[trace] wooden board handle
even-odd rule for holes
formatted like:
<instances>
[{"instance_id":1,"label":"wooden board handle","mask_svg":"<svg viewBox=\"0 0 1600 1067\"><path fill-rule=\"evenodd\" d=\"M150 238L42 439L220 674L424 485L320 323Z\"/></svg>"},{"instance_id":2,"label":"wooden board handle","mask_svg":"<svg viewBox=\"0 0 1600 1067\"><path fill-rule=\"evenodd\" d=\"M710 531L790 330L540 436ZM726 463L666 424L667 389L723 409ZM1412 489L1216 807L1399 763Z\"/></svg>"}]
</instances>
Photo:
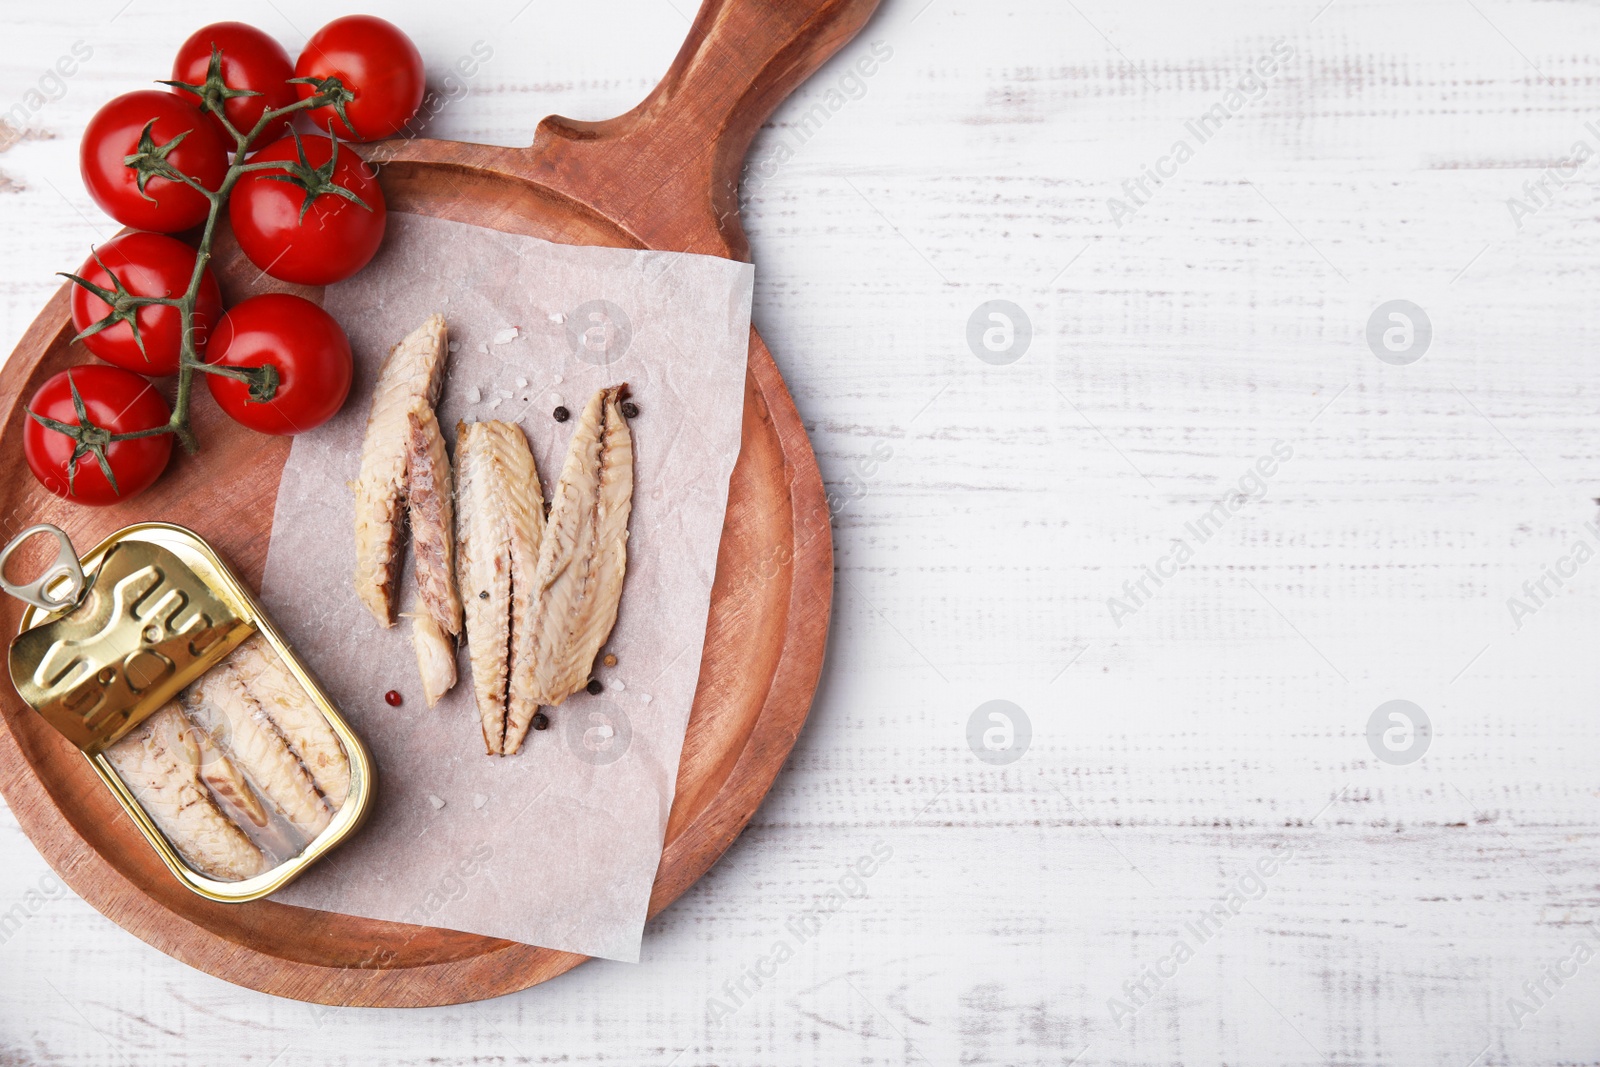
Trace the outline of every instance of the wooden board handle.
<instances>
[{"instance_id":1,"label":"wooden board handle","mask_svg":"<svg viewBox=\"0 0 1600 1067\"><path fill-rule=\"evenodd\" d=\"M748 258L748 246L738 219L738 180L744 157L757 130L782 100L861 29L879 0L705 0L677 57L659 85L629 113L601 122L583 122L552 115L541 121L523 173L570 196L627 225L654 246Z\"/></svg>"}]
</instances>

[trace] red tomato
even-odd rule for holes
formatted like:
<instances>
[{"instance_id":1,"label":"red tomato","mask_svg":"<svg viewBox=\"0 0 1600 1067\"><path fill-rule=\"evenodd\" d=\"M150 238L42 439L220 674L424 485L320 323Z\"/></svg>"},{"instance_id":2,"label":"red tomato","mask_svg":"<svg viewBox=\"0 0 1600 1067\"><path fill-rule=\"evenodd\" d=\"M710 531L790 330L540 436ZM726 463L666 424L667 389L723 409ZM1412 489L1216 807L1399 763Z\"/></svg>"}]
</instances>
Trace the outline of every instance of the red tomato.
<instances>
[{"instance_id":1,"label":"red tomato","mask_svg":"<svg viewBox=\"0 0 1600 1067\"><path fill-rule=\"evenodd\" d=\"M172 375L179 369L182 330L180 312L171 306L117 307L76 283L71 294L72 321L85 346L97 357L125 369L152 376ZM196 249L174 238L154 233L133 232L120 235L103 245L79 268L79 276L97 287L122 296L180 298L189 288L197 256ZM203 353L206 340L223 310L220 289L209 267L203 273L193 317L196 350ZM113 324L81 336L111 315ZM137 340L132 327L136 321L139 332Z\"/></svg>"},{"instance_id":2,"label":"red tomato","mask_svg":"<svg viewBox=\"0 0 1600 1067\"><path fill-rule=\"evenodd\" d=\"M147 380L134 373L114 367L89 365L62 372L47 380L28 403L28 412L70 428L82 426L72 394L75 386L91 427L81 441L30 416L23 425L24 456L34 475L47 490L66 499L97 506L130 499L149 487L168 465L174 436L166 433L127 441L111 441L108 436L154 428L167 423L171 413L166 401ZM100 461L102 456L114 479L108 479Z\"/></svg>"},{"instance_id":3,"label":"red tomato","mask_svg":"<svg viewBox=\"0 0 1600 1067\"><path fill-rule=\"evenodd\" d=\"M292 294L262 294L239 303L224 315L208 348L208 364L243 368L270 365L278 370L277 392L266 402L251 400L249 383L213 373L206 373L207 384L220 407L238 423L267 434L294 435L321 425L338 412L349 392L353 371L351 348L343 330L332 316L312 302Z\"/></svg>"},{"instance_id":4,"label":"red tomato","mask_svg":"<svg viewBox=\"0 0 1600 1067\"><path fill-rule=\"evenodd\" d=\"M369 262L380 244L386 224L386 201L371 168L348 146L340 148L328 137L283 138L254 155L251 163L282 161L286 169L247 173L235 185L229 200L229 217L239 245L252 262L274 278L306 285L326 285L349 277Z\"/></svg>"},{"instance_id":5,"label":"red tomato","mask_svg":"<svg viewBox=\"0 0 1600 1067\"><path fill-rule=\"evenodd\" d=\"M142 152L151 165L160 160L212 191L221 186L228 164L228 148L214 126L197 108L171 93L158 90L142 90L118 96L105 105L89 120L80 149L80 170L88 192L102 210L126 226L166 233L187 229L204 221L209 211L209 199L181 181L150 174L141 193L139 171L124 160Z\"/></svg>"},{"instance_id":6,"label":"red tomato","mask_svg":"<svg viewBox=\"0 0 1600 1067\"><path fill-rule=\"evenodd\" d=\"M334 77L354 96L342 105L349 124L341 120L336 105L326 105L310 111L313 122L325 131L332 121L335 133L361 142L397 135L419 108L425 91L424 65L416 46L400 29L383 19L367 15L354 15L335 19L316 32L307 43L294 67L297 78L327 79ZM317 94L317 85L301 83L297 87L302 100Z\"/></svg>"},{"instance_id":7,"label":"red tomato","mask_svg":"<svg viewBox=\"0 0 1600 1067\"><path fill-rule=\"evenodd\" d=\"M295 86L288 82L295 75L289 53L267 33L245 23L228 21L213 24L196 31L180 47L173 65L171 81L200 88L198 93L174 85L173 89L181 98L200 107L202 100L209 106L201 109L230 148L236 142L215 117L214 109L220 106L227 119L240 134L249 134L264 113L293 104L298 97ZM285 115L263 130L256 143L266 143L284 134L290 119ZM208 84L213 48L220 49L219 84ZM229 95L228 90L254 92L261 95Z\"/></svg>"}]
</instances>

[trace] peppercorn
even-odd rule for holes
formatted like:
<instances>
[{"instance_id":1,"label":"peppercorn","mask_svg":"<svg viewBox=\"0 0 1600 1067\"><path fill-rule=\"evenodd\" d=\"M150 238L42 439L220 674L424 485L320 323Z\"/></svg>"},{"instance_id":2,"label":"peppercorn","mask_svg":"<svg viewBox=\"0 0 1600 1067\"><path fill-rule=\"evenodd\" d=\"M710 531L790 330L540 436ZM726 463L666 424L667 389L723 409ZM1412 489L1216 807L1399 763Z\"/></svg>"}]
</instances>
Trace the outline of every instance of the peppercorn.
<instances>
[{"instance_id":1,"label":"peppercorn","mask_svg":"<svg viewBox=\"0 0 1600 1067\"><path fill-rule=\"evenodd\" d=\"M592 695L598 695L603 691L603 687L601 683L598 679L591 679L588 683L586 687L587 692Z\"/></svg>"},{"instance_id":2,"label":"peppercorn","mask_svg":"<svg viewBox=\"0 0 1600 1067\"><path fill-rule=\"evenodd\" d=\"M392 707L397 707L401 705L402 701L402 696L398 690L388 690L384 697L386 703Z\"/></svg>"},{"instance_id":3,"label":"peppercorn","mask_svg":"<svg viewBox=\"0 0 1600 1067\"><path fill-rule=\"evenodd\" d=\"M548 728L549 724L549 718L542 712L536 712L532 719L532 725L535 730L542 731Z\"/></svg>"},{"instance_id":4,"label":"peppercorn","mask_svg":"<svg viewBox=\"0 0 1600 1067\"><path fill-rule=\"evenodd\" d=\"M479 599L487 599L491 596L488 590L484 590L479 592Z\"/></svg>"},{"instance_id":5,"label":"peppercorn","mask_svg":"<svg viewBox=\"0 0 1600 1067\"><path fill-rule=\"evenodd\" d=\"M639 409L637 405L631 401L626 401L621 406L621 411L625 418L631 419L636 417L639 413Z\"/></svg>"},{"instance_id":6,"label":"peppercorn","mask_svg":"<svg viewBox=\"0 0 1600 1067\"><path fill-rule=\"evenodd\" d=\"M615 667L618 661L615 654L607 653L604 657L602 663L607 667Z\"/></svg>"},{"instance_id":7,"label":"peppercorn","mask_svg":"<svg viewBox=\"0 0 1600 1067\"><path fill-rule=\"evenodd\" d=\"M564 406L557 406L553 412L553 418L559 423L563 423L569 420L570 416L570 411Z\"/></svg>"}]
</instances>

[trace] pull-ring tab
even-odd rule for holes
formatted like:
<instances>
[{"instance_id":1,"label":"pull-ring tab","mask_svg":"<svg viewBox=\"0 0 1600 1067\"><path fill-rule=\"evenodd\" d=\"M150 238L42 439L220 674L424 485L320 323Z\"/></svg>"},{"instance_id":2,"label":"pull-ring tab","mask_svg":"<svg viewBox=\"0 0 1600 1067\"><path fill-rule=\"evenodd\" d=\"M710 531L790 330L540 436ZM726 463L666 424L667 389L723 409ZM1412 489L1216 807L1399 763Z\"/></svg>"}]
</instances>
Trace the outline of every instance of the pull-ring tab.
<instances>
[{"instance_id":1,"label":"pull-ring tab","mask_svg":"<svg viewBox=\"0 0 1600 1067\"><path fill-rule=\"evenodd\" d=\"M34 606L52 613L74 606L81 596L85 585L85 578L80 561L69 537L62 529L50 524L42 523L28 527L11 540L0 552L0 589ZM34 582L25 585L17 585L6 579L4 573L12 554L27 540L39 533L52 533L60 544L57 557ZM50 587L63 579L67 580L60 597L51 596Z\"/></svg>"}]
</instances>

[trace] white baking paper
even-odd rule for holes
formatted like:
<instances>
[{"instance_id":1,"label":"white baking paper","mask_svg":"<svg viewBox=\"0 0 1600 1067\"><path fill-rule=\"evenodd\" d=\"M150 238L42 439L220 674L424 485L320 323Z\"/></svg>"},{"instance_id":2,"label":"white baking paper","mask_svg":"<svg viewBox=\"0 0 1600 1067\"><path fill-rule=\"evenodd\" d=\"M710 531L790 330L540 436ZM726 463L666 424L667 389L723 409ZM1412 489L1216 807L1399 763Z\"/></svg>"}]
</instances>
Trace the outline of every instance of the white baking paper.
<instances>
[{"instance_id":1,"label":"white baking paper","mask_svg":"<svg viewBox=\"0 0 1600 1067\"><path fill-rule=\"evenodd\" d=\"M356 378L348 404L332 422L295 440L280 486L263 588L265 605L375 755L378 786L370 817L357 836L273 899L367 917L449 928L619 960L637 961L698 672L730 475L739 450L753 273L750 265L707 256L561 245L443 220L395 213L380 255L355 278L327 289L325 305L346 328L355 353ZM641 411L631 422L637 464L627 574L617 626L607 646L619 662L596 670L605 691L568 698L513 758L485 756L464 648L458 686L433 710L422 699L407 618L386 631L360 606L353 591L353 490L375 374L389 348L436 310L447 316L451 350L439 417L453 446L457 420L514 420L528 433L548 500L579 414L595 390L626 380ZM409 569L402 577L402 611L411 607L413 584ZM404 695L398 709L384 703L391 688ZM558 405L573 413L565 424L551 416Z\"/></svg>"}]
</instances>

